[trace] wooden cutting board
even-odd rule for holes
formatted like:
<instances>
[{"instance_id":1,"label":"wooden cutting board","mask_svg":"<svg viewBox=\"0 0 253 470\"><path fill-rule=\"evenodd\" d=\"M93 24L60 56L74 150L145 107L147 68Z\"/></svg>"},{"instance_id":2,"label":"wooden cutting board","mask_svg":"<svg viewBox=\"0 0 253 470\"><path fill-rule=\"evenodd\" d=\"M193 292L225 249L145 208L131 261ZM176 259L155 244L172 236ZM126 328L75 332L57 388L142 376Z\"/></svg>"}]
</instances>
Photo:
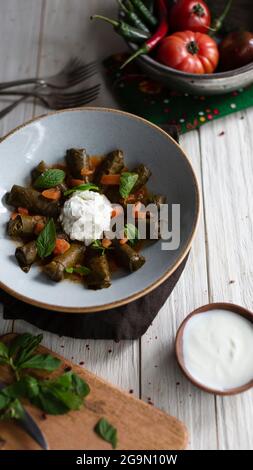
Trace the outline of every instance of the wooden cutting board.
<instances>
[{"instance_id":1,"label":"wooden cutting board","mask_svg":"<svg viewBox=\"0 0 253 470\"><path fill-rule=\"evenodd\" d=\"M26 405L26 409L31 413L39 425L49 444L50 449L67 449L104 450L111 449L110 445L94 433L94 426L101 417L105 417L118 430L118 444L117 449L124 450L159 450L184 449L188 441L187 429L183 423L148 404L111 385L95 375L79 366L75 365L61 356L54 354L63 362L57 373L50 374L51 377L63 372L64 368L69 367L89 384L91 390L85 401L84 406L78 411L72 411L67 414L59 416L44 415L42 411L30 405ZM38 445L20 428L15 423L5 422L0 422L0 450L21 449L39 449ZM10 383L12 379L12 375L6 366L0 366L0 380ZM7 343L16 336L11 333L0 338L3 342ZM38 350L42 353L52 352L41 346ZM35 374L38 378L43 375Z\"/></svg>"}]
</instances>

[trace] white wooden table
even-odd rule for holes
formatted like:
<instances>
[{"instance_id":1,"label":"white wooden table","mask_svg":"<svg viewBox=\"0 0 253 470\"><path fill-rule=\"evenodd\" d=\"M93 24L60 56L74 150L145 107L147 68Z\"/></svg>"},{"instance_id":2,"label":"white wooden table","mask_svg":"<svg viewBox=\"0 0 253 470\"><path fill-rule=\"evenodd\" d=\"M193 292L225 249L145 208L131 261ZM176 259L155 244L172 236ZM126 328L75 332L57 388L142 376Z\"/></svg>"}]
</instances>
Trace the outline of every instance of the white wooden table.
<instances>
[{"instance_id":1,"label":"white wooden table","mask_svg":"<svg viewBox=\"0 0 253 470\"><path fill-rule=\"evenodd\" d=\"M200 392L183 378L175 362L173 349L175 333L182 319L193 309L210 301L233 301L253 310L253 183L253 109L208 124L199 131L192 131L181 138L181 143L188 154L197 173L202 190L202 214L199 228L187 266L175 290L147 332L140 341L123 341L118 344L111 341L98 341L76 340L45 333L43 343L77 363L84 361L84 366L112 382L127 390L133 389L135 394L146 401L151 400L154 405L183 420L188 426L190 437L189 449L253 449L252 421L253 417L253 390L235 397L220 398ZM111 16L116 12L116 0L0 0L0 81L52 73L58 70L70 56L76 55L86 59L101 59L114 52L124 50L124 42L106 25L89 22L90 14L99 12ZM0 122L1 136L19 124L45 111L41 107L30 102L22 105ZM22 321L4 321L0 312L0 333L28 331L38 333L37 329ZM94 106L118 107L104 84L102 91ZM218 136L222 130L224 135Z\"/></svg>"}]
</instances>

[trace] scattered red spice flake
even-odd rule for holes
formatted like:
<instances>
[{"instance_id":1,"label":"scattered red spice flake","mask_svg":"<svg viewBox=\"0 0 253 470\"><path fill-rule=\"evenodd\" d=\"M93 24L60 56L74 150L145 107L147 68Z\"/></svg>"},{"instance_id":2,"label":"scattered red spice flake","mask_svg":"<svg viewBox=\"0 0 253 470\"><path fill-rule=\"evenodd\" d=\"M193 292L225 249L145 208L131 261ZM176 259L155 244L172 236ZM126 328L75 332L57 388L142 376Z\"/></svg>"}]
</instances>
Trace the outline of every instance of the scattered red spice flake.
<instances>
[{"instance_id":1,"label":"scattered red spice flake","mask_svg":"<svg viewBox=\"0 0 253 470\"><path fill-rule=\"evenodd\" d=\"M48 419L47 418L47 417L46 413L42 413L41 415L41 419L44 420Z\"/></svg>"},{"instance_id":2,"label":"scattered red spice flake","mask_svg":"<svg viewBox=\"0 0 253 470\"><path fill-rule=\"evenodd\" d=\"M235 282L235 280L231 280L230 279L229 284L234 284Z\"/></svg>"},{"instance_id":3,"label":"scattered red spice flake","mask_svg":"<svg viewBox=\"0 0 253 470\"><path fill-rule=\"evenodd\" d=\"M208 120L212 120L213 119L213 115L212 114L208 114L207 116Z\"/></svg>"},{"instance_id":4,"label":"scattered red spice flake","mask_svg":"<svg viewBox=\"0 0 253 470\"><path fill-rule=\"evenodd\" d=\"M213 110L213 114L218 115L220 114L220 111L216 108Z\"/></svg>"},{"instance_id":5,"label":"scattered red spice flake","mask_svg":"<svg viewBox=\"0 0 253 470\"><path fill-rule=\"evenodd\" d=\"M134 390L132 389L130 389L129 392L131 394L133 394Z\"/></svg>"},{"instance_id":6,"label":"scattered red spice flake","mask_svg":"<svg viewBox=\"0 0 253 470\"><path fill-rule=\"evenodd\" d=\"M84 361L80 361L79 364L80 365L84 365Z\"/></svg>"},{"instance_id":7,"label":"scattered red spice flake","mask_svg":"<svg viewBox=\"0 0 253 470\"><path fill-rule=\"evenodd\" d=\"M164 112L167 113L171 112L171 108L164 108Z\"/></svg>"},{"instance_id":8,"label":"scattered red spice flake","mask_svg":"<svg viewBox=\"0 0 253 470\"><path fill-rule=\"evenodd\" d=\"M218 136L222 136L226 134L224 133L226 132L222 131L218 134Z\"/></svg>"}]
</instances>

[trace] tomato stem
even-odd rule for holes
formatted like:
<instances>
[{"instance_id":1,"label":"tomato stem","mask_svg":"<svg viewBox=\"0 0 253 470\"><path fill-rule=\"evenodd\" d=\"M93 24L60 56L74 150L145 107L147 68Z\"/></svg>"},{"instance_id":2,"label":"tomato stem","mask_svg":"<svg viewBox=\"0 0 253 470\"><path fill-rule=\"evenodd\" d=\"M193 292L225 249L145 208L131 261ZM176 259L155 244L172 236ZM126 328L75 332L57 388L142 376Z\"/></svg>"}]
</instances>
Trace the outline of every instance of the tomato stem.
<instances>
[{"instance_id":1,"label":"tomato stem","mask_svg":"<svg viewBox=\"0 0 253 470\"><path fill-rule=\"evenodd\" d=\"M194 41L190 41L187 45L187 48L188 52L192 54L193 55L197 54L199 50L199 48L196 42L193 40Z\"/></svg>"},{"instance_id":2,"label":"tomato stem","mask_svg":"<svg viewBox=\"0 0 253 470\"><path fill-rule=\"evenodd\" d=\"M196 16L203 17L205 13L204 8L200 5L202 4L197 3L197 4L193 6L192 11Z\"/></svg>"}]
</instances>

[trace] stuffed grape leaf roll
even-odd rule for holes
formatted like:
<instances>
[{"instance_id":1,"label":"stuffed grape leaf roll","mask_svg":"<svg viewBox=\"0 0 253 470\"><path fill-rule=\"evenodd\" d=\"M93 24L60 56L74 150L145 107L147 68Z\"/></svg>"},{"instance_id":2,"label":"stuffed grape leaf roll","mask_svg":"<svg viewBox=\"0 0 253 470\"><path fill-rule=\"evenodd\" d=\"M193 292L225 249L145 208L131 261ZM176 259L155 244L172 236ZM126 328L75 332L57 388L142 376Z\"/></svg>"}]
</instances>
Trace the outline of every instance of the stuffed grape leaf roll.
<instances>
[{"instance_id":1,"label":"stuffed grape leaf roll","mask_svg":"<svg viewBox=\"0 0 253 470\"><path fill-rule=\"evenodd\" d=\"M39 214L50 217L58 217L60 209L58 201L54 201L46 198L39 192L35 190L30 188L26 188L18 185L14 185L11 190L7 195L6 200L7 204L11 205L15 207L22 207L28 209L28 211L34 214Z\"/></svg>"},{"instance_id":2,"label":"stuffed grape leaf roll","mask_svg":"<svg viewBox=\"0 0 253 470\"><path fill-rule=\"evenodd\" d=\"M22 270L27 273L30 269L31 265L35 262L37 255L37 250L36 241L31 241L22 246L17 248L15 252L15 256Z\"/></svg>"},{"instance_id":3,"label":"stuffed grape leaf roll","mask_svg":"<svg viewBox=\"0 0 253 470\"><path fill-rule=\"evenodd\" d=\"M40 223L45 224L46 222L46 217L40 216L33 216L27 215L19 214L14 218L16 219L11 219L8 223L8 229L7 227L8 235L14 238L29 238L34 236L34 230L37 223Z\"/></svg>"},{"instance_id":4,"label":"stuffed grape leaf roll","mask_svg":"<svg viewBox=\"0 0 253 470\"><path fill-rule=\"evenodd\" d=\"M82 260L85 250L85 245L77 243L73 243L68 250L64 253L55 257L49 264L45 265L43 269L46 274L54 281L58 282L64 279L65 272L67 268L73 267L77 264L82 262Z\"/></svg>"},{"instance_id":5,"label":"stuffed grape leaf roll","mask_svg":"<svg viewBox=\"0 0 253 470\"><path fill-rule=\"evenodd\" d=\"M114 239L113 244L115 248L115 253L116 257L123 266L131 272L137 271L139 269L143 266L145 262L145 257L140 254L133 249L128 243L122 244L121 245L119 239Z\"/></svg>"},{"instance_id":6,"label":"stuffed grape leaf roll","mask_svg":"<svg viewBox=\"0 0 253 470\"><path fill-rule=\"evenodd\" d=\"M87 284L89 288L94 289L99 289L106 288L110 287L111 283L111 276L108 262L106 254L94 253L90 257L88 264L89 268L90 268L91 272L85 279Z\"/></svg>"}]
</instances>

